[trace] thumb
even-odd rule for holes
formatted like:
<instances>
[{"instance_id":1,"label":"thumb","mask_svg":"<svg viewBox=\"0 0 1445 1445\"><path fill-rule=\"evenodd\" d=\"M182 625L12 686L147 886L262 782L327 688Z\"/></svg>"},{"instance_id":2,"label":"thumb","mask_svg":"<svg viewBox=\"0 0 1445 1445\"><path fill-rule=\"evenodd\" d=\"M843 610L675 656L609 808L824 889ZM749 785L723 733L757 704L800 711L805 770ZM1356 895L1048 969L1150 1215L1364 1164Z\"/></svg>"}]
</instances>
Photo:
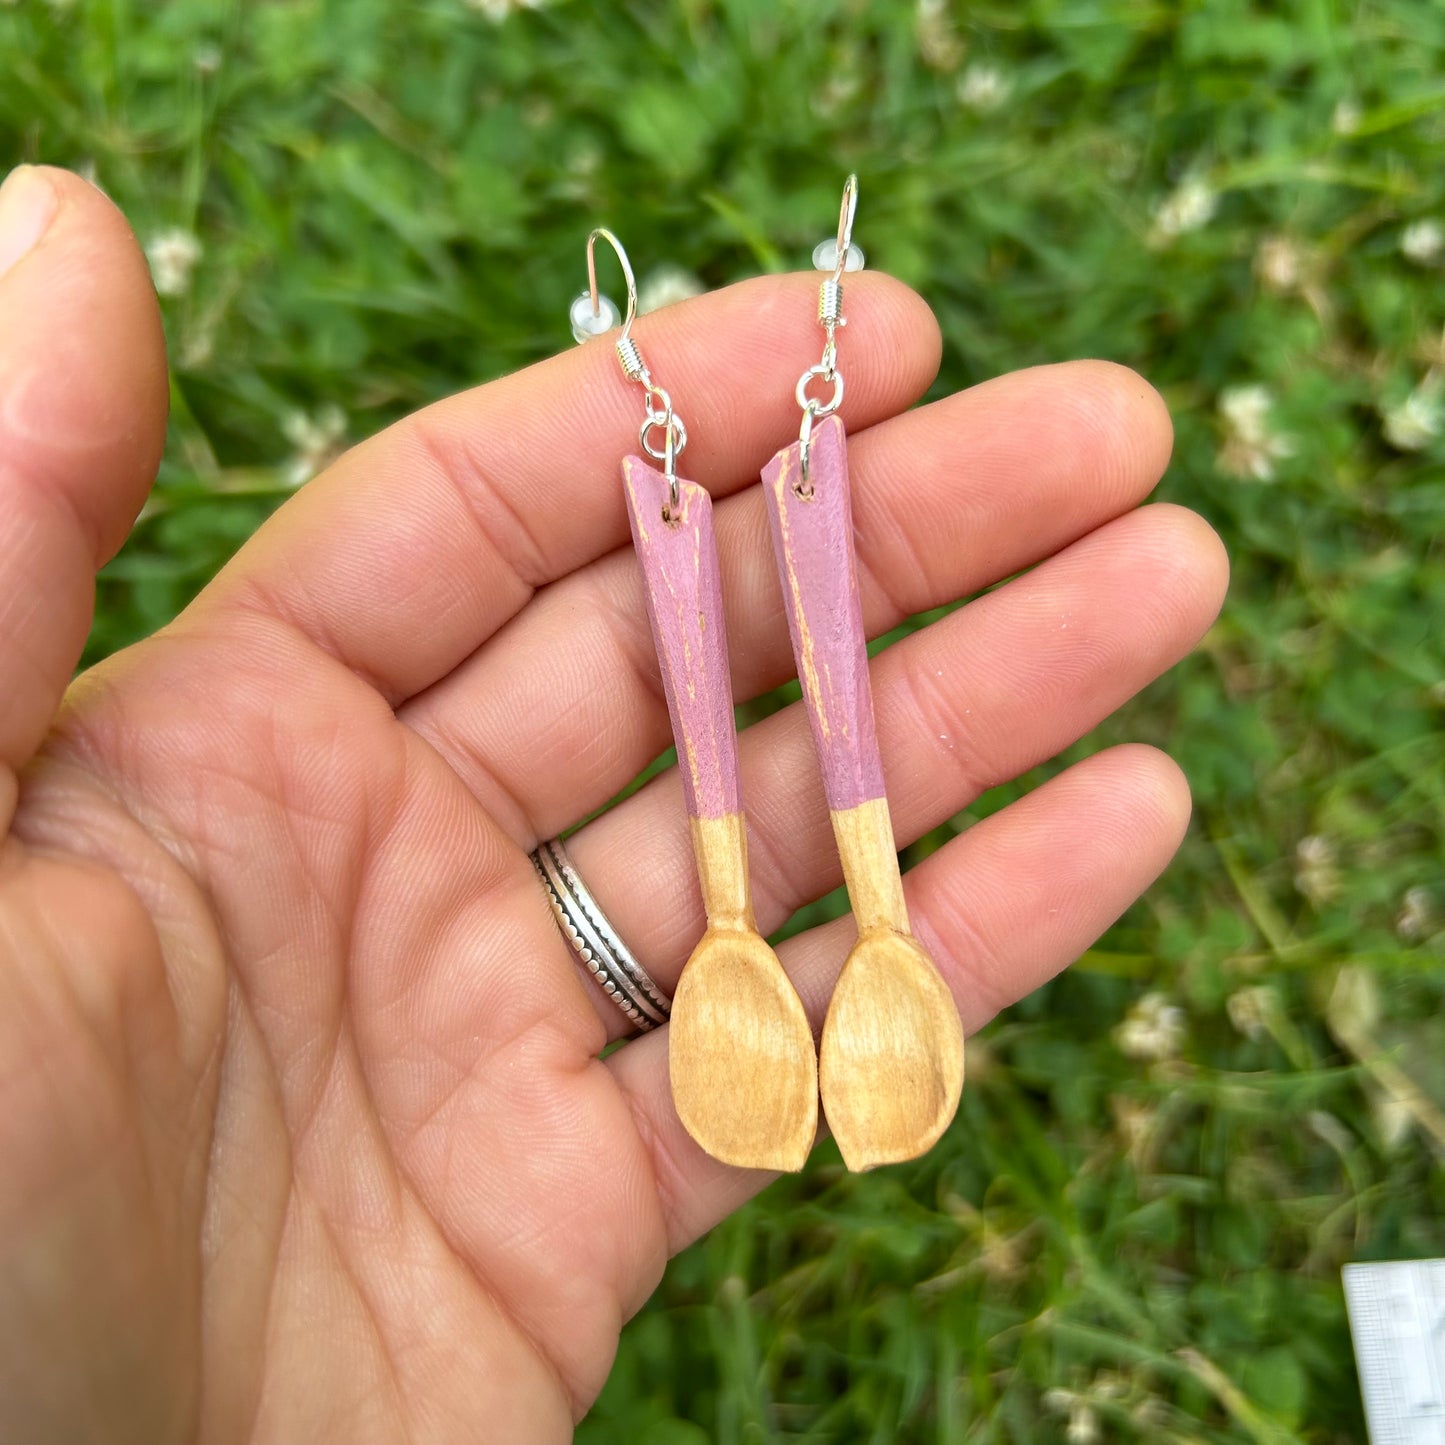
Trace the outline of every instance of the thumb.
<instances>
[{"instance_id":1,"label":"thumb","mask_svg":"<svg viewBox=\"0 0 1445 1445\"><path fill-rule=\"evenodd\" d=\"M0 186L0 831L7 825L14 804L14 774L36 750L83 648L93 608L95 570L119 549L154 477L164 439L167 399L164 340L145 260L120 212L100 192L73 174L46 167L21 166Z\"/></svg>"}]
</instances>

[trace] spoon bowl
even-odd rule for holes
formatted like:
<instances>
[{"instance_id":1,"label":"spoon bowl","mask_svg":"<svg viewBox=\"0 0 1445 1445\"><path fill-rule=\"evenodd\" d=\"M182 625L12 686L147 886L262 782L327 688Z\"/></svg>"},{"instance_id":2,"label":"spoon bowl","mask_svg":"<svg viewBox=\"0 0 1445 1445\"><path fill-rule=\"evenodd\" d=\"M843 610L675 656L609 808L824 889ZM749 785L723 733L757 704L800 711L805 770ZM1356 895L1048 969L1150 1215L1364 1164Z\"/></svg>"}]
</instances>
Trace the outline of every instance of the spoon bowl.
<instances>
[{"instance_id":1,"label":"spoon bowl","mask_svg":"<svg viewBox=\"0 0 1445 1445\"><path fill-rule=\"evenodd\" d=\"M828 1122L848 1168L854 1172L917 1157L937 1141L955 1114L964 1078L964 1040L955 1002L930 957L912 936L887 927L865 928L848 955L831 1002L822 1038L819 1071Z\"/></svg>"},{"instance_id":2,"label":"spoon bowl","mask_svg":"<svg viewBox=\"0 0 1445 1445\"><path fill-rule=\"evenodd\" d=\"M742 1167L786 1171L802 1169L817 1132L818 1095L813 1035L802 1004L775 953L758 933L738 928L709 928L691 955L676 989L669 1032L669 1063L674 1104L688 1133L715 1159Z\"/></svg>"}]
</instances>

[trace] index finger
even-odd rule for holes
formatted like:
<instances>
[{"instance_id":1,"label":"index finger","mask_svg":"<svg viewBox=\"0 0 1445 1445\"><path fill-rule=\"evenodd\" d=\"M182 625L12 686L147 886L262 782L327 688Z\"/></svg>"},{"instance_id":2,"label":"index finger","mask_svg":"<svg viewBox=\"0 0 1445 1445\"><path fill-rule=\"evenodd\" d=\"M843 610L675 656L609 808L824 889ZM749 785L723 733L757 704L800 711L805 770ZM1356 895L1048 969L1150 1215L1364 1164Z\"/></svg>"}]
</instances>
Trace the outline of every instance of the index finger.
<instances>
[{"instance_id":1,"label":"index finger","mask_svg":"<svg viewBox=\"0 0 1445 1445\"><path fill-rule=\"evenodd\" d=\"M625 543L628 531L619 478L620 458L635 449L644 411L641 390L623 376L611 344L588 344L420 411L353 450L277 512L203 594L200 607L236 605L276 616L369 681L395 706L449 673L524 605L537 588ZM689 444L681 470L719 497L756 481L760 467L797 429L794 385L822 346L816 319L817 277L799 274L747 281L638 320L633 336L687 424ZM940 345L937 324L923 300L900 283L876 272L849 279L842 365L848 375L844 420L859 428L894 414L918 398L936 374Z\"/></svg>"}]
</instances>

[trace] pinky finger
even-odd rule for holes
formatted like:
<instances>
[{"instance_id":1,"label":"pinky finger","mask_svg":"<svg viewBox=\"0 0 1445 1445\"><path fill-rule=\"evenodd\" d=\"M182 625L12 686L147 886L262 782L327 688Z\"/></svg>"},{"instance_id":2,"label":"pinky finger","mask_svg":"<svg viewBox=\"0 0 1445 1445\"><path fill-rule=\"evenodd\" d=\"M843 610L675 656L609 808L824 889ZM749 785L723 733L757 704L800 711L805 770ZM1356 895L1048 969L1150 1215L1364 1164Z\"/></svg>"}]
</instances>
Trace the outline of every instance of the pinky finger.
<instances>
[{"instance_id":1,"label":"pinky finger","mask_svg":"<svg viewBox=\"0 0 1445 1445\"><path fill-rule=\"evenodd\" d=\"M953 991L967 1033L982 1027L993 1015L1047 981L1080 955L1159 875L1181 842L1191 809L1187 784L1175 763L1151 748L1127 745L1101 753L1075 766L953 840L909 873L905 880L911 922ZM629 1102L652 1164L667 1223L671 1253L681 1249L767 1185L773 1175L727 1167L709 1158L687 1135L673 1109L668 1082L666 1030L639 1039L607 1061ZM854 934L851 918L841 918L788 941L779 951L817 1029Z\"/></svg>"}]
</instances>

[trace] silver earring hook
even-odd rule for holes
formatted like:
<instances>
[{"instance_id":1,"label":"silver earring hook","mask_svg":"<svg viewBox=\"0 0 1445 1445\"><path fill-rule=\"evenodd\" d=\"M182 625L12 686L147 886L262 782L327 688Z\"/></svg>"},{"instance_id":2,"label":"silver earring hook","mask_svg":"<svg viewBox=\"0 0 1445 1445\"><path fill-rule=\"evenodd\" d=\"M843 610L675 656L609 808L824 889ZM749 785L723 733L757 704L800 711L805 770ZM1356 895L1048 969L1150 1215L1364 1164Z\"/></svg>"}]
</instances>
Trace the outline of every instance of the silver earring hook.
<instances>
[{"instance_id":1,"label":"silver earring hook","mask_svg":"<svg viewBox=\"0 0 1445 1445\"><path fill-rule=\"evenodd\" d=\"M836 241L836 258L833 279L835 283L840 281L845 271L852 240L852 234L858 199L858 180L855 173L850 173L845 182L842 198Z\"/></svg>"},{"instance_id":2,"label":"silver earring hook","mask_svg":"<svg viewBox=\"0 0 1445 1445\"><path fill-rule=\"evenodd\" d=\"M613 328L619 321L616 305L597 289L595 243L600 237L610 245L619 262L626 284L627 304L615 350L626 377L644 386L646 414L639 433L639 444L648 456L663 463L664 474L669 486L669 500L662 513L664 522L671 522L678 509L680 495L675 463L687 444L687 432L681 417L675 413L668 393L656 384L630 332L636 317L638 301L635 277L626 250L615 234L604 226L591 230L586 247L588 287L572 304L570 316L574 337L580 344ZM653 432L662 431L661 447L653 441Z\"/></svg>"},{"instance_id":3,"label":"silver earring hook","mask_svg":"<svg viewBox=\"0 0 1445 1445\"><path fill-rule=\"evenodd\" d=\"M635 280L627 254L615 234L604 228L598 228L589 235L586 248L588 279L588 288L575 297L569 309L569 321L574 340L582 344L623 324L623 339L630 345L630 331L637 309ZM599 236L605 238L617 256L627 287L628 303L625 321L619 309L609 296L599 291L596 274L595 243Z\"/></svg>"},{"instance_id":4,"label":"silver earring hook","mask_svg":"<svg viewBox=\"0 0 1445 1445\"><path fill-rule=\"evenodd\" d=\"M859 189L857 175L850 173L845 182L840 209L833 274L821 283L817 315L826 339L821 362L802 374L796 389L796 398L802 410L799 438L800 476L794 487L796 494L805 502L813 497L810 466L812 432L817 421L836 412L842 404L844 389L843 378L837 367L837 329L846 324L842 308L842 278L848 266ZM815 379L834 388L827 402L809 395L809 386ZM818 251L827 247L826 240Z\"/></svg>"},{"instance_id":5,"label":"silver earring hook","mask_svg":"<svg viewBox=\"0 0 1445 1445\"><path fill-rule=\"evenodd\" d=\"M623 338L630 338L630 332L637 313L637 288L634 274L625 249L615 234L605 227L597 227L589 234L587 242L587 265L593 318L600 318L601 313L598 286L596 277L595 244L599 237L607 241L617 257L625 279L627 298L627 307L623 327Z\"/></svg>"}]
</instances>

